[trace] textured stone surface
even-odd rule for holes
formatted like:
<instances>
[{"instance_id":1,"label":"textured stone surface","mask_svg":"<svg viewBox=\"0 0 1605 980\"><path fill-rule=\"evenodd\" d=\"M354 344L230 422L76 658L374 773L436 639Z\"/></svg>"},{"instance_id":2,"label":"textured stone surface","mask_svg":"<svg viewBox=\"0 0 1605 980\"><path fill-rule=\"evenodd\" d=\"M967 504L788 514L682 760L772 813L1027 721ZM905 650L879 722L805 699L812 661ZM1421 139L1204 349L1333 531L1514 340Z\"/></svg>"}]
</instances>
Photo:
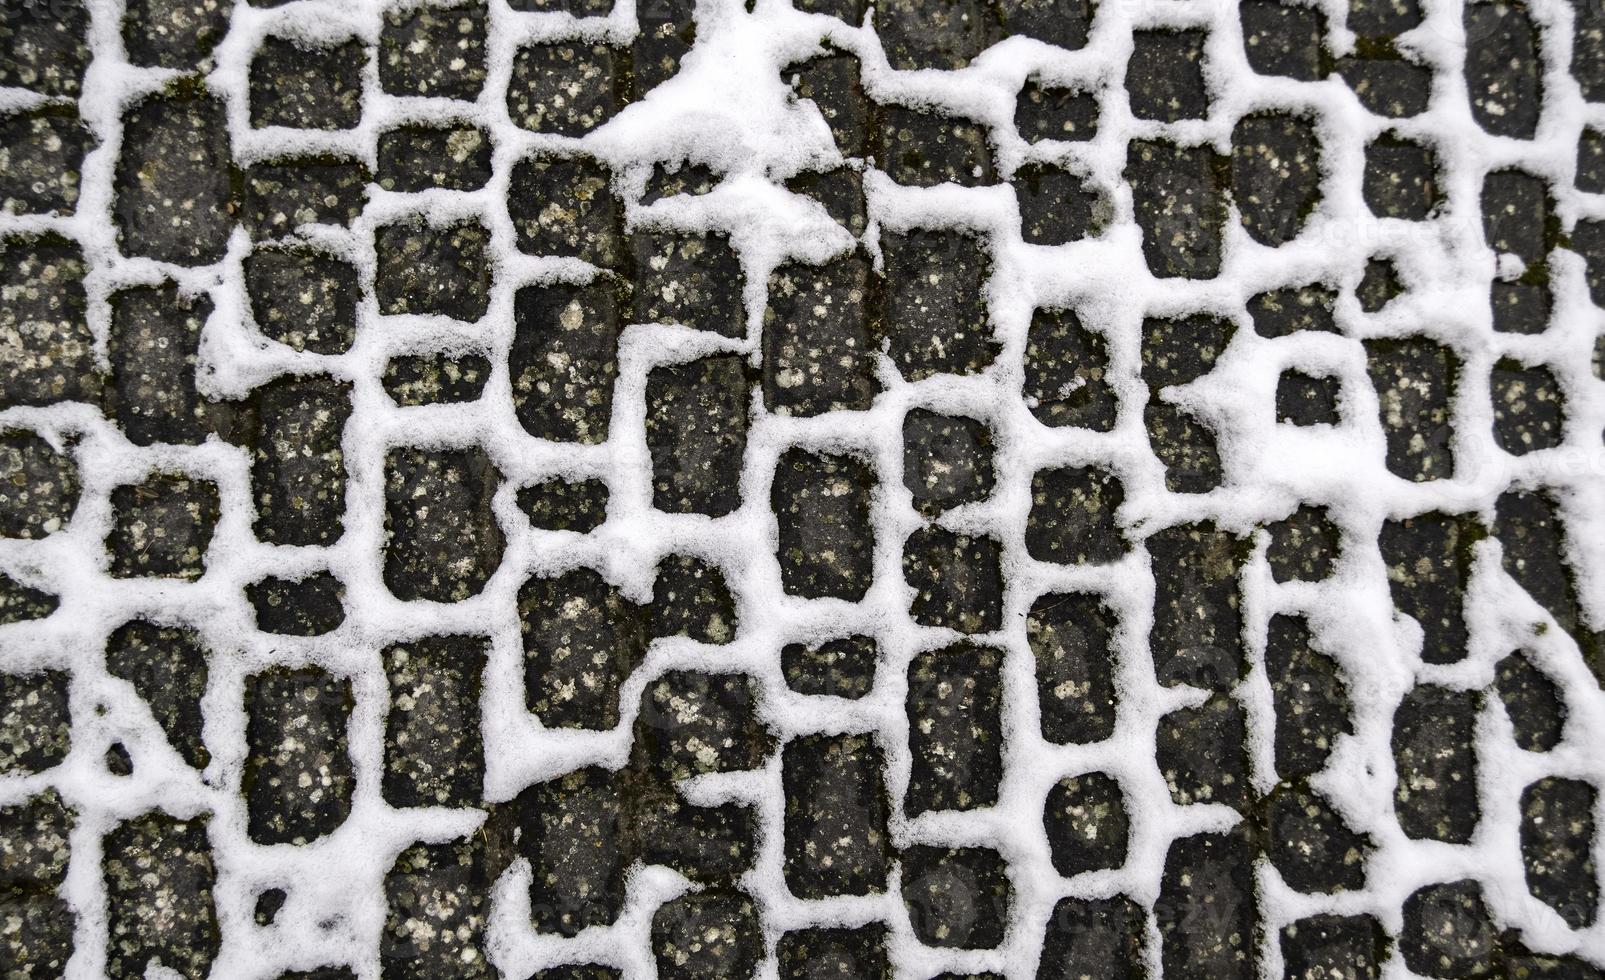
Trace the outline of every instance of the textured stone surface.
<instances>
[{"instance_id":1,"label":"textured stone surface","mask_svg":"<svg viewBox=\"0 0 1605 980\"><path fill-rule=\"evenodd\" d=\"M243 781L252 840L264 844L306 844L336 830L350 814L355 779L348 750L347 723L353 706L350 681L332 676L317 668L290 670L280 668L247 678L245 687L247 756Z\"/></svg>"}]
</instances>

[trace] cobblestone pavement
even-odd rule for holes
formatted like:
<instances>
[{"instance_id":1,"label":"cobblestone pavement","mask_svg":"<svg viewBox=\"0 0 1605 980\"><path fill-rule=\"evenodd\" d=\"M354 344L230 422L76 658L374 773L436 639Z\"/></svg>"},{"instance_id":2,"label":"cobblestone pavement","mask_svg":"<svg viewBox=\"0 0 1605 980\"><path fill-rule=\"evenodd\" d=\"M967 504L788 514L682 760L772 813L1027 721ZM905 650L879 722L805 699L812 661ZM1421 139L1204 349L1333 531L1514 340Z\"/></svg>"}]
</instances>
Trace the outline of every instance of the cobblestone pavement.
<instances>
[{"instance_id":1,"label":"cobblestone pavement","mask_svg":"<svg viewBox=\"0 0 1605 980\"><path fill-rule=\"evenodd\" d=\"M1600 978L1605 960L1596 830L1605 765L1605 451L1605 10L1593 1L1330 0L755 0L295 0L0 0L0 974L7 978L885 978Z\"/></svg>"}]
</instances>

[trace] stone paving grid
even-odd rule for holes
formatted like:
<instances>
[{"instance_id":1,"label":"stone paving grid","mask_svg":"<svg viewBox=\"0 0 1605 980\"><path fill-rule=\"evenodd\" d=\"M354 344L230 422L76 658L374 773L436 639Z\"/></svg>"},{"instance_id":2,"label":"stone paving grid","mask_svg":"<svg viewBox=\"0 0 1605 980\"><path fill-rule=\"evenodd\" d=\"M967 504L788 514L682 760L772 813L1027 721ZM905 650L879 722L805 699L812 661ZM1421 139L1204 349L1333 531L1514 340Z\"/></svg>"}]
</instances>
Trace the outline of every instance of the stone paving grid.
<instances>
[{"instance_id":1,"label":"stone paving grid","mask_svg":"<svg viewBox=\"0 0 1605 980\"><path fill-rule=\"evenodd\" d=\"M1164 976L1391 975L1593 976L1604 949L1592 852L1598 692L1598 312L1605 251L1595 150L1605 44L1592 7L1407 4L1325 10L1267 4L889 6L876 34L770 5L673 10L640 41L629 3L588 22L493 3L460 19L307 3L272 9L196 7L185 33L119 26L116 7L7 8L5 281L4 496L4 924L14 975L121 975L155 955L184 975L481 975L592 961L643 976L724 975L762 954L787 976L842 958L844 973L1066 975L1132 962ZM706 155L817 197L846 233L783 244L804 221L754 223L750 183L687 205L719 172L647 173L691 116L668 101L582 140L612 168L632 235L621 239L601 212L577 235L512 212L562 180L598 194L595 171L528 163L599 119L543 115L512 87L551 39L630 47L636 87L670 76L688 41L726 55L758 29L771 74L807 61L820 34L856 57L865 92L833 107L850 60L815 61L793 85L832 112L838 149L878 165L810 179L794 159ZM815 394L782 367L792 282L838 297L859 288L888 356L862 357L847 315L840 368ZM287 149L327 171L313 226L254 209ZM152 225L117 169L150 145L196 152L142 169L146 186L193 197L187 221ZM411 32L465 24L487 57L396 68ZM830 866L790 849L797 833L836 840L881 832ZM610 666L616 690L573 694L573 648ZM935 304L951 336L923 336L896 319L900 303ZM212 43L211 97L156 68L194 68ZM549 335L591 317L633 326L610 339ZM1049 99L1068 143L1026 141ZM970 118L949 129L900 104L930 102ZM828 258L861 235L877 269ZM1164 213L1167 193L1191 189L1198 220ZM922 289L930 267L951 271L960 287ZM60 176L85 149L76 197ZM274 33L315 36L315 58Z\"/></svg>"}]
</instances>

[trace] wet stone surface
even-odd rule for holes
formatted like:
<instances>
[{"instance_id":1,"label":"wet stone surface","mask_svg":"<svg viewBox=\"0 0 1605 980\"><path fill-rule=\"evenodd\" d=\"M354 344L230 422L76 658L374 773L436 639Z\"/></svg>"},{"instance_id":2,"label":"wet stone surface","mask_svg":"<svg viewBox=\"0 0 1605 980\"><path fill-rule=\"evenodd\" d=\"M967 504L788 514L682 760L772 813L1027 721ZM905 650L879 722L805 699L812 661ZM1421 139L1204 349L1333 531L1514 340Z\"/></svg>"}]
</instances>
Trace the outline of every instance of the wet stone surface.
<instances>
[{"instance_id":1,"label":"wet stone surface","mask_svg":"<svg viewBox=\"0 0 1605 980\"><path fill-rule=\"evenodd\" d=\"M1397 340L1366 341L1368 371L1378 396L1381 421L1387 442L1386 463L1389 471L1403 479L1419 482L1450 478L1454 473L1450 403L1459 368L1457 357L1452 350L1422 337Z\"/></svg>"},{"instance_id":2,"label":"wet stone surface","mask_svg":"<svg viewBox=\"0 0 1605 980\"><path fill-rule=\"evenodd\" d=\"M1040 470L1031 478L1032 508L1027 518L1025 542L1028 553L1037 560L1068 564L1107 563L1123 557L1128 548L1115 516L1125 497L1119 478L1104 470L1090 467Z\"/></svg>"},{"instance_id":3,"label":"wet stone surface","mask_svg":"<svg viewBox=\"0 0 1605 980\"><path fill-rule=\"evenodd\" d=\"M628 101L626 76L620 67L621 55L617 50L602 44L574 43L533 44L519 49L514 57L506 98L507 110L514 123L527 130L579 137L607 121Z\"/></svg>"},{"instance_id":4,"label":"wet stone surface","mask_svg":"<svg viewBox=\"0 0 1605 980\"><path fill-rule=\"evenodd\" d=\"M346 471L342 437L351 412L349 387L329 377L284 378L257 391L254 424L255 448L251 482L256 515L253 529L258 539L268 543L296 545L331 544L342 536L344 522Z\"/></svg>"},{"instance_id":5,"label":"wet stone surface","mask_svg":"<svg viewBox=\"0 0 1605 980\"><path fill-rule=\"evenodd\" d=\"M518 504L534 528L555 531L571 531L585 535L605 522L609 491L607 485L599 480L592 479L573 481L555 478L520 489L517 495Z\"/></svg>"},{"instance_id":6,"label":"wet stone surface","mask_svg":"<svg viewBox=\"0 0 1605 980\"><path fill-rule=\"evenodd\" d=\"M479 802L484 775L484 761L479 731L481 678L486 658L484 639L465 636L433 636L387 648L382 656L390 685L390 708L385 728L385 766L381 789L387 802L394 806L473 806Z\"/></svg>"},{"instance_id":7,"label":"wet stone surface","mask_svg":"<svg viewBox=\"0 0 1605 980\"><path fill-rule=\"evenodd\" d=\"M813 928L790 931L782 935L777 944L776 952L781 980L812 980L835 977L853 977L865 980L889 980L892 975L886 947L885 927L876 925L855 928Z\"/></svg>"},{"instance_id":8,"label":"wet stone surface","mask_svg":"<svg viewBox=\"0 0 1605 980\"><path fill-rule=\"evenodd\" d=\"M1248 308L1256 333L1267 338L1285 337L1302 330L1337 333L1332 308L1336 298L1335 291L1319 283L1302 286L1291 286L1257 294L1248 301Z\"/></svg>"},{"instance_id":9,"label":"wet stone surface","mask_svg":"<svg viewBox=\"0 0 1605 980\"><path fill-rule=\"evenodd\" d=\"M1145 941L1146 911L1128 897L1116 895L1106 899L1063 898L1054 906L1046 930L1037 975L1042 980L1077 980L1091 976L1108 977L1112 980L1139 980L1144 975L1142 957Z\"/></svg>"},{"instance_id":10,"label":"wet stone surface","mask_svg":"<svg viewBox=\"0 0 1605 980\"><path fill-rule=\"evenodd\" d=\"M811 100L828 125L837 148L844 157L862 157L869 154L872 137L874 107L865 94L861 82L861 63L856 56L827 47L827 54L801 63L788 70L787 81L797 98Z\"/></svg>"},{"instance_id":11,"label":"wet stone surface","mask_svg":"<svg viewBox=\"0 0 1605 980\"><path fill-rule=\"evenodd\" d=\"M911 816L933 810L967 810L996 804L1002 770L1001 687L1001 652L994 648L964 644L917 655L909 666L905 709L910 721L910 750L914 763L904 799L904 810Z\"/></svg>"},{"instance_id":12,"label":"wet stone surface","mask_svg":"<svg viewBox=\"0 0 1605 980\"><path fill-rule=\"evenodd\" d=\"M905 417L903 425L904 484L913 498L915 508L927 516L935 516L952 507L983 500L990 494L995 483L990 430L982 421L965 416L949 416L923 409L913 409Z\"/></svg>"},{"instance_id":13,"label":"wet stone surface","mask_svg":"<svg viewBox=\"0 0 1605 980\"><path fill-rule=\"evenodd\" d=\"M1463 601L1470 574L1471 545L1484 534L1473 519L1434 512L1402 520L1385 522L1378 541L1388 569L1389 585L1397 611L1413 618L1422 630L1422 659L1430 663L1452 663L1464 657L1467 635L1463 615Z\"/></svg>"},{"instance_id":14,"label":"wet stone surface","mask_svg":"<svg viewBox=\"0 0 1605 980\"><path fill-rule=\"evenodd\" d=\"M0 625L37 620L51 615L60 605L59 597L40 589L33 588L0 572Z\"/></svg>"},{"instance_id":15,"label":"wet stone surface","mask_svg":"<svg viewBox=\"0 0 1605 980\"><path fill-rule=\"evenodd\" d=\"M921 626L944 627L968 634L990 632L999 628L1002 612L1001 544L994 537L959 534L936 526L927 526L916 531L904 542L903 569L905 580L914 590L910 611L912 619Z\"/></svg>"},{"instance_id":16,"label":"wet stone surface","mask_svg":"<svg viewBox=\"0 0 1605 980\"><path fill-rule=\"evenodd\" d=\"M1188 684L1220 691L1233 685L1245 668L1237 579L1247 551L1246 544L1208 523L1177 526L1159 531L1148 539L1147 547L1153 563L1156 584L1154 624L1148 637L1158 679L1165 685Z\"/></svg>"},{"instance_id":17,"label":"wet stone surface","mask_svg":"<svg viewBox=\"0 0 1605 980\"><path fill-rule=\"evenodd\" d=\"M626 257L621 204L611 189L612 175L604 163L587 156L536 156L516 163L511 172L507 204L514 227L518 248L525 253L578 259L607 268L617 267Z\"/></svg>"},{"instance_id":18,"label":"wet stone surface","mask_svg":"<svg viewBox=\"0 0 1605 980\"><path fill-rule=\"evenodd\" d=\"M1183 407L1166 401L1151 401L1144 409L1143 417L1151 448L1165 467L1165 488L1173 493L1206 493L1221 485L1223 478L1222 465L1215 436L1209 426Z\"/></svg>"},{"instance_id":19,"label":"wet stone surface","mask_svg":"<svg viewBox=\"0 0 1605 980\"><path fill-rule=\"evenodd\" d=\"M1088 871L1117 868L1125 863L1129 829L1129 819L1119 783L1107 773L1093 772L1061 779L1049 791L1045 805L1044 818L1054 869L1066 878Z\"/></svg>"},{"instance_id":20,"label":"wet stone surface","mask_svg":"<svg viewBox=\"0 0 1605 980\"><path fill-rule=\"evenodd\" d=\"M1394 714L1392 745L1399 780L1394 794L1395 816L1406 836L1461 844L1470 840L1481 816L1476 787L1477 761L1472 738L1479 698L1475 692L1457 691L1433 685L1419 685L1407 694Z\"/></svg>"},{"instance_id":21,"label":"wet stone surface","mask_svg":"<svg viewBox=\"0 0 1605 980\"><path fill-rule=\"evenodd\" d=\"M188 628L159 625L138 619L116 628L106 641L105 666L109 675L129 683L147 708L169 744L187 764L199 770L207 765L211 756L204 743L201 701L206 692L208 675L208 653L196 631Z\"/></svg>"},{"instance_id":22,"label":"wet stone surface","mask_svg":"<svg viewBox=\"0 0 1605 980\"><path fill-rule=\"evenodd\" d=\"M701 643L722 644L731 642L738 627L733 599L722 572L718 567L693 556L669 555L659 562L653 587L653 602L648 614L647 629L652 639L669 636L684 636Z\"/></svg>"},{"instance_id":23,"label":"wet stone surface","mask_svg":"<svg viewBox=\"0 0 1605 980\"><path fill-rule=\"evenodd\" d=\"M126 4L122 27L123 41L131 63L136 65L178 69L209 67L213 61L208 57L227 29L232 6L231 0L135 0Z\"/></svg>"},{"instance_id":24,"label":"wet stone surface","mask_svg":"<svg viewBox=\"0 0 1605 980\"><path fill-rule=\"evenodd\" d=\"M77 467L70 456L59 453L37 434L23 430L0 431L0 538L39 539L66 528L80 497L80 483Z\"/></svg>"},{"instance_id":25,"label":"wet stone surface","mask_svg":"<svg viewBox=\"0 0 1605 980\"><path fill-rule=\"evenodd\" d=\"M307 48L289 38L268 36L251 61L249 84L251 126L258 128L277 126L318 130L352 129L359 124L362 112L362 74L370 52L356 39Z\"/></svg>"},{"instance_id":26,"label":"wet stone surface","mask_svg":"<svg viewBox=\"0 0 1605 980\"><path fill-rule=\"evenodd\" d=\"M1035 661L1042 736L1055 744L1098 742L1112 735L1116 721L1115 653L1112 643L1117 621L1098 595L1083 593L1049 594L1035 601L1027 618L1027 638Z\"/></svg>"},{"instance_id":27,"label":"wet stone surface","mask_svg":"<svg viewBox=\"0 0 1605 980\"><path fill-rule=\"evenodd\" d=\"M726 235L715 233L700 234L635 234L631 241L638 280L634 290L633 322L677 324L730 337L742 337L746 333L740 260Z\"/></svg>"},{"instance_id":28,"label":"wet stone surface","mask_svg":"<svg viewBox=\"0 0 1605 980\"><path fill-rule=\"evenodd\" d=\"M736 356L719 356L692 362L654 368L647 380L646 440L652 457L653 507L669 513L698 513L719 518L733 511L741 503L740 480L749 423L747 370Z\"/></svg>"},{"instance_id":29,"label":"wet stone surface","mask_svg":"<svg viewBox=\"0 0 1605 980\"><path fill-rule=\"evenodd\" d=\"M1470 878L1449 883L1428 885L1411 894L1403 905L1403 930L1398 940L1398 949L1408 967L1421 974L1440 977L1476 977L1493 975L1497 936L1479 884Z\"/></svg>"},{"instance_id":30,"label":"wet stone surface","mask_svg":"<svg viewBox=\"0 0 1605 980\"><path fill-rule=\"evenodd\" d=\"M902 894L916 938L927 947L969 949L990 949L1002 944L1011 898L1011 887L1005 874L1005 865L997 851L985 848L951 848L917 845L902 852Z\"/></svg>"},{"instance_id":31,"label":"wet stone surface","mask_svg":"<svg viewBox=\"0 0 1605 980\"><path fill-rule=\"evenodd\" d=\"M1153 909L1161 941L1161 955L1165 977L1204 980L1248 980L1256 975L1254 932L1256 900L1252 877L1252 848L1242 829L1224 834L1203 834L1174 840L1166 857L1160 893Z\"/></svg>"},{"instance_id":32,"label":"wet stone surface","mask_svg":"<svg viewBox=\"0 0 1605 980\"><path fill-rule=\"evenodd\" d=\"M400 447L386 454L386 530L390 538L385 557L384 576L387 587L400 599L456 602L479 593L501 562L505 539L490 504L501 478L496 466L480 449L436 451Z\"/></svg>"},{"instance_id":33,"label":"wet stone surface","mask_svg":"<svg viewBox=\"0 0 1605 980\"><path fill-rule=\"evenodd\" d=\"M1348 688L1336 662L1316 647L1308 622L1302 617L1274 615L1268 626L1265 661L1270 680L1275 721L1274 736L1274 759L1277 772L1284 779L1311 776L1322 770L1339 737L1351 731Z\"/></svg>"},{"instance_id":34,"label":"wet stone surface","mask_svg":"<svg viewBox=\"0 0 1605 980\"><path fill-rule=\"evenodd\" d=\"M1511 724L1517 745L1530 752L1545 752L1555 747L1562 737L1566 716L1565 704L1555 683L1535 666L1529 657L1517 652L1509 655L1499 662L1496 669L1496 689Z\"/></svg>"},{"instance_id":35,"label":"wet stone surface","mask_svg":"<svg viewBox=\"0 0 1605 980\"><path fill-rule=\"evenodd\" d=\"M991 269L983 242L963 231L944 229L915 229L905 234L883 233L881 239L886 280L879 316L885 347L907 381L915 381L940 373L975 374L991 363L996 355L984 289Z\"/></svg>"},{"instance_id":36,"label":"wet stone surface","mask_svg":"<svg viewBox=\"0 0 1605 980\"><path fill-rule=\"evenodd\" d=\"M386 13L378 50L378 74L382 88L390 94L468 100L475 100L486 78L486 7L475 2L453 6L415 8L407 11L391 10Z\"/></svg>"},{"instance_id":37,"label":"wet stone surface","mask_svg":"<svg viewBox=\"0 0 1605 980\"><path fill-rule=\"evenodd\" d=\"M976 121L897 105L881 106L880 154L884 157L883 167L895 182L913 187L931 187L950 182L962 186L977 186L993 183L995 178L986 130Z\"/></svg>"},{"instance_id":38,"label":"wet stone surface","mask_svg":"<svg viewBox=\"0 0 1605 980\"><path fill-rule=\"evenodd\" d=\"M816 644L790 643L783 647L781 657L783 673L788 687L799 694L859 699L868 694L873 686L878 662L877 644L871 636L854 635L824 641Z\"/></svg>"},{"instance_id":39,"label":"wet stone surface","mask_svg":"<svg viewBox=\"0 0 1605 980\"><path fill-rule=\"evenodd\" d=\"M1563 393L1552 372L1544 366L1527 366L1511 360L1502 360L1494 366L1490 380L1490 392L1494 407L1494 434L1496 443L1509 454L1518 455L1559 446L1563 437L1564 413Z\"/></svg>"},{"instance_id":40,"label":"wet stone surface","mask_svg":"<svg viewBox=\"0 0 1605 980\"><path fill-rule=\"evenodd\" d=\"M75 98L81 93L83 77L90 59L87 34L90 18L89 5L73 0L58 5L16 4L8 7L0 18L0 41L9 53L0 65L0 85L20 87L42 95Z\"/></svg>"},{"instance_id":41,"label":"wet stone surface","mask_svg":"<svg viewBox=\"0 0 1605 980\"><path fill-rule=\"evenodd\" d=\"M219 920L213 897L217 874L211 855L206 817L181 821L154 811L116 825L102 842L104 880L108 901L107 972L113 976L142 976L155 961L186 976L206 976L220 948Z\"/></svg>"},{"instance_id":42,"label":"wet stone surface","mask_svg":"<svg viewBox=\"0 0 1605 980\"><path fill-rule=\"evenodd\" d=\"M1133 52L1127 68L1125 81L1132 112L1137 118L1171 122L1192 118L1202 118L1208 114L1209 101L1204 78L1204 50L1206 31L1143 30L1133 32Z\"/></svg>"},{"instance_id":43,"label":"wet stone surface","mask_svg":"<svg viewBox=\"0 0 1605 980\"><path fill-rule=\"evenodd\" d=\"M1103 432L1111 430L1115 424L1116 396L1109 382L1107 345L1103 335L1087 328L1074 311L1066 309L1037 309L1033 314L1026 347L1024 395L1028 407L1039 421L1048 426L1076 426Z\"/></svg>"},{"instance_id":44,"label":"wet stone surface","mask_svg":"<svg viewBox=\"0 0 1605 980\"><path fill-rule=\"evenodd\" d=\"M260 333L295 350L330 355L344 353L353 344L356 328L356 305L360 294L356 267L329 254L298 246L256 248L245 258L244 273L253 318Z\"/></svg>"},{"instance_id":45,"label":"wet stone surface","mask_svg":"<svg viewBox=\"0 0 1605 980\"><path fill-rule=\"evenodd\" d=\"M305 225L320 224L348 227L362 210L369 178L368 170L361 162L333 157L285 158L253 165L244 172L241 219L255 237L268 239L282 237Z\"/></svg>"},{"instance_id":46,"label":"wet stone surface","mask_svg":"<svg viewBox=\"0 0 1605 980\"><path fill-rule=\"evenodd\" d=\"M1157 726L1155 758L1175 804L1218 803L1244 810L1249 800L1246 723L1242 707L1235 699L1217 693L1200 705L1175 711L1160 718Z\"/></svg>"},{"instance_id":47,"label":"wet stone surface","mask_svg":"<svg viewBox=\"0 0 1605 980\"><path fill-rule=\"evenodd\" d=\"M523 635L526 708L547 727L607 729L619 723L619 687L644 656L646 642L638 609L596 571L581 568L552 579L532 578L518 592L518 612Z\"/></svg>"},{"instance_id":48,"label":"wet stone surface","mask_svg":"<svg viewBox=\"0 0 1605 980\"><path fill-rule=\"evenodd\" d=\"M74 212L80 193L80 166L85 153L94 146L94 139L75 114L45 110L34 112L17 112L0 119L0 214L70 214Z\"/></svg>"},{"instance_id":49,"label":"wet stone surface","mask_svg":"<svg viewBox=\"0 0 1605 980\"><path fill-rule=\"evenodd\" d=\"M1207 146L1182 146L1162 141L1134 140L1129 144L1124 178L1132 187L1136 221L1143 232L1143 250L1149 270L1157 277L1215 278L1221 262L1221 238L1226 218L1224 186L1226 181L1215 153Z\"/></svg>"},{"instance_id":50,"label":"wet stone surface","mask_svg":"<svg viewBox=\"0 0 1605 980\"><path fill-rule=\"evenodd\" d=\"M1033 143L1044 140L1083 141L1092 139L1097 133L1098 105L1094 93L1079 89L1054 87L1033 78L1028 79L1018 95L1015 114L1015 125L1022 137Z\"/></svg>"},{"instance_id":51,"label":"wet stone surface","mask_svg":"<svg viewBox=\"0 0 1605 980\"><path fill-rule=\"evenodd\" d=\"M1327 73L1329 59L1325 50L1326 19L1320 10L1273 0L1248 0L1239 6L1245 55L1252 69L1261 75L1286 77L1302 81L1316 81Z\"/></svg>"},{"instance_id":52,"label":"wet stone surface","mask_svg":"<svg viewBox=\"0 0 1605 980\"><path fill-rule=\"evenodd\" d=\"M110 574L116 578L157 577L196 580L204 573L206 558L219 516L219 496L216 484L179 474L157 472L139 484L124 484L111 490L114 523L105 543L110 556Z\"/></svg>"},{"instance_id":53,"label":"wet stone surface","mask_svg":"<svg viewBox=\"0 0 1605 980\"><path fill-rule=\"evenodd\" d=\"M473 190L483 186L490 177L491 163L491 144L485 132L473 127L435 127L413 126L386 131L380 135L378 151L378 183L383 189L400 192L418 192L436 188L451 190Z\"/></svg>"},{"instance_id":54,"label":"wet stone surface","mask_svg":"<svg viewBox=\"0 0 1605 980\"><path fill-rule=\"evenodd\" d=\"M399 406L411 406L468 402L478 399L483 391L491 372L490 362L483 355L473 354L455 357L444 354L402 355L387 362L381 380L387 393Z\"/></svg>"},{"instance_id":55,"label":"wet stone surface","mask_svg":"<svg viewBox=\"0 0 1605 980\"><path fill-rule=\"evenodd\" d=\"M491 273L488 255L490 232L475 219L453 224L434 225L419 219L378 228L375 244L379 264L374 287L381 313L440 315L471 322L480 319L488 308Z\"/></svg>"},{"instance_id":56,"label":"wet stone surface","mask_svg":"<svg viewBox=\"0 0 1605 980\"><path fill-rule=\"evenodd\" d=\"M498 976L487 960L485 936L490 914L489 888L494 876L483 835L478 832L460 840L436 844L419 843L403 850L385 876L387 914L379 947L382 975L388 980L416 980L445 975L471 980Z\"/></svg>"},{"instance_id":57,"label":"wet stone surface","mask_svg":"<svg viewBox=\"0 0 1605 980\"><path fill-rule=\"evenodd\" d=\"M857 253L821 266L788 263L771 274L763 326L763 390L765 409L781 416L811 416L833 411L868 409L879 387L874 378L868 312L872 272L867 261Z\"/></svg>"},{"instance_id":58,"label":"wet stone surface","mask_svg":"<svg viewBox=\"0 0 1605 980\"><path fill-rule=\"evenodd\" d=\"M1300 786L1281 786L1267 800L1266 822L1269 828L1268 856L1285 882L1298 891L1309 893L1330 893L1363 888L1366 880L1366 859L1373 846L1367 837L1351 829L1340 813L1319 793Z\"/></svg>"},{"instance_id":59,"label":"wet stone surface","mask_svg":"<svg viewBox=\"0 0 1605 980\"><path fill-rule=\"evenodd\" d=\"M318 636L336 630L345 618L345 589L338 579L326 572L318 572L299 579L268 577L246 586L246 594L254 610L257 630L274 634L298 636Z\"/></svg>"},{"instance_id":60,"label":"wet stone surface","mask_svg":"<svg viewBox=\"0 0 1605 980\"><path fill-rule=\"evenodd\" d=\"M872 469L852 456L815 453L794 449L783 454L777 462L771 490L771 506L779 526L778 553L782 588L789 594L813 598L833 597L853 601L862 598L872 582L873 532L870 522L870 494L875 481Z\"/></svg>"},{"instance_id":61,"label":"wet stone surface","mask_svg":"<svg viewBox=\"0 0 1605 980\"><path fill-rule=\"evenodd\" d=\"M783 750L782 777L785 795L785 880L791 893L800 898L821 898L837 895L865 895L885 891L891 869L892 849L887 823L891 808L882 778L885 757L870 735L850 735L806 736L788 743Z\"/></svg>"},{"instance_id":62,"label":"wet stone surface","mask_svg":"<svg viewBox=\"0 0 1605 980\"><path fill-rule=\"evenodd\" d=\"M248 833L259 844L306 844L337 830L350 813L355 779L347 745L347 727L352 707L351 682L315 668L276 669L246 678L245 689L247 755L242 783L247 803Z\"/></svg>"},{"instance_id":63,"label":"wet stone surface","mask_svg":"<svg viewBox=\"0 0 1605 980\"><path fill-rule=\"evenodd\" d=\"M1318 581L1329 577L1340 548L1340 531L1332 522L1326 508L1301 505L1289 516L1268 526L1269 538L1266 557L1275 581Z\"/></svg>"},{"instance_id":64,"label":"wet stone surface","mask_svg":"<svg viewBox=\"0 0 1605 980\"><path fill-rule=\"evenodd\" d=\"M107 351L112 373L104 394L104 409L136 446L163 443L200 444L212 433L222 434L230 428L233 414L229 407L203 399L197 388L196 374L202 330L215 307L205 296L185 296L174 283L151 287L136 287L115 293L111 298L111 325Z\"/></svg>"},{"instance_id":65,"label":"wet stone surface","mask_svg":"<svg viewBox=\"0 0 1605 980\"><path fill-rule=\"evenodd\" d=\"M549 440L593 444L606 441L612 412L613 381L618 371L617 348L625 314L618 291L605 282L582 287L563 285L522 288L514 297L515 332L508 362L514 409L519 422L528 434Z\"/></svg>"},{"instance_id":66,"label":"wet stone surface","mask_svg":"<svg viewBox=\"0 0 1605 980\"><path fill-rule=\"evenodd\" d=\"M101 387L93 362L93 339L88 327L83 279L86 269L79 246L53 235L0 238L0 366L0 406L45 405L67 400L93 401Z\"/></svg>"},{"instance_id":67,"label":"wet stone surface","mask_svg":"<svg viewBox=\"0 0 1605 980\"><path fill-rule=\"evenodd\" d=\"M1021 237L1028 244L1053 246L1096 236L1109 219L1111 209L1097 190L1075 173L1049 165L1030 164L1018 169L1010 179L1021 214Z\"/></svg>"},{"instance_id":68,"label":"wet stone surface","mask_svg":"<svg viewBox=\"0 0 1605 980\"><path fill-rule=\"evenodd\" d=\"M1546 778L1529 785L1521 795L1521 846L1528 890L1536 898L1556 911L1570 928L1580 929L1592 924L1598 914L1599 896L1596 868L1592 852L1595 830L1593 817L1597 791L1591 783L1567 778Z\"/></svg>"},{"instance_id":69,"label":"wet stone surface","mask_svg":"<svg viewBox=\"0 0 1605 980\"><path fill-rule=\"evenodd\" d=\"M1301 919L1282 928L1279 939L1287 976L1293 980L1322 980L1329 977L1338 980L1376 980L1381 974L1381 965L1386 959L1385 935L1379 923L1368 915L1340 915L1324 914Z\"/></svg>"},{"instance_id":70,"label":"wet stone surface","mask_svg":"<svg viewBox=\"0 0 1605 980\"><path fill-rule=\"evenodd\" d=\"M0 773L10 774L42 772L62 762L70 749L71 735L70 731L71 719L68 702L68 676L64 671L47 670L28 673L0 673L0 736Z\"/></svg>"}]
</instances>

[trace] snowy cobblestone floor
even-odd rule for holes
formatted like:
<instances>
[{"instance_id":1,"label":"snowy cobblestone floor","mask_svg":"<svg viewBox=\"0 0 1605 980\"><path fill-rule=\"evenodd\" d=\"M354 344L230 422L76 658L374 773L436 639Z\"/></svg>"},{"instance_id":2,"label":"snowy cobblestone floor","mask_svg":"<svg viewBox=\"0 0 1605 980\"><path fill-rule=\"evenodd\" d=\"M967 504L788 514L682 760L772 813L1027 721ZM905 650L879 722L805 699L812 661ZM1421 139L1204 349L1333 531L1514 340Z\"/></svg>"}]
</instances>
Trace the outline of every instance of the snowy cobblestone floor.
<instances>
[{"instance_id":1,"label":"snowy cobblestone floor","mask_svg":"<svg viewBox=\"0 0 1605 980\"><path fill-rule=\"evenodd\" d=\"M1598 853L1605 706L1605 8L1596 0L883 0L280 0L0 0L0 976L15 978L1198 978L1601 978L1605 964Z\"/></svg>"}]
</instances>

